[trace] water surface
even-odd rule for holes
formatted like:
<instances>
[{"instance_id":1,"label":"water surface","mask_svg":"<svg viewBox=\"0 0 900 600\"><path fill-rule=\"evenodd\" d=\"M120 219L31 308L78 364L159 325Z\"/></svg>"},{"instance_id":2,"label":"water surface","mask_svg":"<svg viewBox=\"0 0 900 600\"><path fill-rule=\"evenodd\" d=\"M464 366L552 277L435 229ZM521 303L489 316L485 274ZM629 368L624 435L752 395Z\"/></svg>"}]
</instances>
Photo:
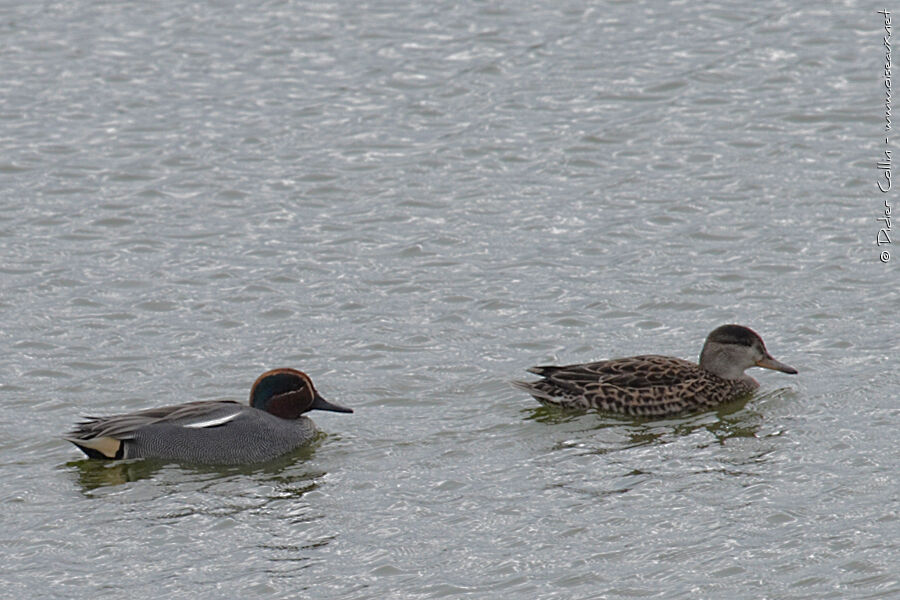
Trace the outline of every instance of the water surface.
<instances>
[{"instance_id":1,"label":"water surface","mask_svg":"<svg viewBox=\"0 0 900 600\"><path fill-rule=\"evenodd\" d=\"M2 597L493 598L887 598L900 595L897 486L897 265L879 263L874 242L882 196L874 187L883 129L881 17L871 10L778 2L688 6L535 2L517 7L476 3L168 3L164 6L79 2L0 7L4 91L0 108L0 402ZM195 399L244 399L258 374L279 365L305 369L325 397L355 408L354 415L313 414L323 433L313 446L272 464L230 470L147 463L96 464L59 438L82 414L106 414ZM745 324L760 332L774 356L800 369L799 376L754 371L762 391L748 403L701 415L649 422L549 411L507 385L532 365L654 352L695 359L707 332L727 321Z\"/></svg>"}]
</instances>

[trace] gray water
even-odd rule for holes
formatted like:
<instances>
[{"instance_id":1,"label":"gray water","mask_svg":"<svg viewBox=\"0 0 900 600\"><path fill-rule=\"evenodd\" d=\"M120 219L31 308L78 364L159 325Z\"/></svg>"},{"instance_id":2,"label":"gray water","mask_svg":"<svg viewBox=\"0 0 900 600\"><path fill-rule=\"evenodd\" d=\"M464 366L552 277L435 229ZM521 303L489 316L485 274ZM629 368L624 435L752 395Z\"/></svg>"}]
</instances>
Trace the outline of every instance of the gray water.
<instances>
[{"instance_id":1,"label":"gray water","mask_svg":"<svg viewBox=\"0 0 900 600\"><path fill-rule=\"evenodd\" d=\"M123 3L75 1L0 6L0 407L0 595L4 598L810 598L900 598L898 295L897 257L882 265L875 242L885 198L875 187L884 141L883 18L874 7L821 7L819 2L670 3L236 2ZM322 434L313 446L273 464L233 469L89 461L59 437L80 418L198 399L245 399L254 378L280 365L305 369L326 398L354 407L355 415L312 414ZM797 376L753 369L761 391L746 404L699 415L648 422L548 410L507 385L533 364L576 362L653 352L695 359L708 331L730 321L754 327L775 357L800 369Z\"/></svg>"}]
</instances>

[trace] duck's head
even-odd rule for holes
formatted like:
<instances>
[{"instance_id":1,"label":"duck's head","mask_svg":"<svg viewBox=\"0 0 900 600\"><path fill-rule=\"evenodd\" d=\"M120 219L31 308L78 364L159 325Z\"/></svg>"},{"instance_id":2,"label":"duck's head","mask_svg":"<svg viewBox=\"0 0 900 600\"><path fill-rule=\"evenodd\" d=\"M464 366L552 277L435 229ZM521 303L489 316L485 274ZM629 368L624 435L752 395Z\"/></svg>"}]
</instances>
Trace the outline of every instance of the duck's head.
<instances>
[{"instance_id":1,"label":"duck's head","mask_svg":"<svg viewBox=\"0 0 900 600\"><path fill-rule=\"evenodd\" d=\"M304 413L314 409L348 413L352 414L353 410L327 401L319 395L308 375L298 370L289 368L281 368L268 371L260 376L254 383L250 392L250 406L270 413L276 416L287 419L297 419Z\"/></svg>"},{"instance_id":2,"label":"duck's head","mask_svg":"<svg viewBox=\"0 0 900 600\"><path fill-rule=\"evenodd\" d=\"M700 366L718 376L727 379L737 379L742 377L745 369L756 366L775 370L790 374L796 374L797 370L773 358L767 350L761 337L749 328L733 324L727 324L717 328L708 335L700 355Z\"/></svg>"}]
</instances>

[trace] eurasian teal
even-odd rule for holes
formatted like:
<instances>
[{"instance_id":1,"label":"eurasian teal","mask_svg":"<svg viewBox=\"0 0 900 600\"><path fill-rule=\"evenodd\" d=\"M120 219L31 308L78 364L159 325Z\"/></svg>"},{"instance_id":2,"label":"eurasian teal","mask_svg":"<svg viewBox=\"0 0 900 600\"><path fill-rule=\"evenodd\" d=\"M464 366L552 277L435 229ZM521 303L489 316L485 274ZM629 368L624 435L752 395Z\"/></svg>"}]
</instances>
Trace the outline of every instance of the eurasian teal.
<instances>
[{"instance_id":1,"label":"eurasian teal","mask_svg":"<svg viewBox=\"0 0 900 600\"><path fill-rule=\"evenodd\" d=\"M283 368L266 372L256 380L251 389L249 406L232 401L198 401L106 417L86 417L64 438L77 446L90 458L111 459L152 458L205 464L241 464L267 461L289 452L311 441L317 432L314 423L302 414L313 409L352 413L352 409L328 402L317 393L309 376L295 369Z\"/></svg>"},{"instance_id":2,"label":"eurasian teal","mask_svg":"<svg viewBox=\"0 0 900 600\"><path fill-rule=\"evenodd\" d=\"M796 375L797 370L774 359L767 350L760 336L747 327L729 324L717 328L709 334L701 352L699 365L679 358L655 355L646 355L564 366L535 366L528 371L544 378L538 381L513 381L514 386L527 392L543 404L566 408L588 409L592 408L607 412L646 417L656 417L709 409L745 396L759 387L759 383L744 373L745 369L757 366Z\"/></svg>"}]
</instances>

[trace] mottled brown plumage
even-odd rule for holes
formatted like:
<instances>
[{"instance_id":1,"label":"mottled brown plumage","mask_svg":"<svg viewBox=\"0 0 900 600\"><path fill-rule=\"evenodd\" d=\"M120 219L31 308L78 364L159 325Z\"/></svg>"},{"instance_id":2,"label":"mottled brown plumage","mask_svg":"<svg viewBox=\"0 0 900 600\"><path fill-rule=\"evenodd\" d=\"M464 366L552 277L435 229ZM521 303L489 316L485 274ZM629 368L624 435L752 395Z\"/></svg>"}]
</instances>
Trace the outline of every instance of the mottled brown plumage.
<instances>
[{"instance_id":1,"label":"mottled brown plumage","mask_svg":"<svg viewBox=\"0 0 900 600\"><path fill-rule=\"evenodd\" d=\"M677 358L657 355L645 355L574 365L533 367L528 371L544 378L533 382L514 381L513 385L528 392L541 403L565 408L582 409L597 409L605 412L652 417L707 410L749 394L758 387L758 382L743 373L749 367L758 366L795 374L795 369L774 359L767 351L761 338L749 328L737 325L723 325L709 334L702 350L699 364Z\"/></svg>"}]
</instances>

